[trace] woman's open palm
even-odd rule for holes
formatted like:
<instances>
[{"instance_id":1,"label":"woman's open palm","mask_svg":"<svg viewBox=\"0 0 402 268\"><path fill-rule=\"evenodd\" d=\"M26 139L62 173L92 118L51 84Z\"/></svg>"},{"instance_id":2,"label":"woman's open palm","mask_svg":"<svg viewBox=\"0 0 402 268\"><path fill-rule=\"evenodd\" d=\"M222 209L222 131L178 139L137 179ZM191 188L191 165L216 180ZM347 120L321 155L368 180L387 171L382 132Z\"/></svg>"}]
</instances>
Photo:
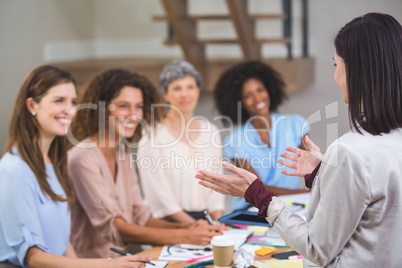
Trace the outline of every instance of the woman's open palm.
<instances>
[{"instance_id":1,"label":"woman's open palm","mask_svg":"<svg viewBox=\"0 0 402 268\"><path fill-rule=\"evenodd\" d=\"M288 159L295 162L289 162L279 158L278 163L290 168L295 169L295 171L282 170L281 173L290 176L298 176L303 177L307 174L310 174L321 161L322 159L322 154L319 147L313 143L306 134L305 139L306 144L310 151L305 150L298 148L287 146L286 150L292 153L281 153L281 157Z\"/></svg>"}]
</instances>

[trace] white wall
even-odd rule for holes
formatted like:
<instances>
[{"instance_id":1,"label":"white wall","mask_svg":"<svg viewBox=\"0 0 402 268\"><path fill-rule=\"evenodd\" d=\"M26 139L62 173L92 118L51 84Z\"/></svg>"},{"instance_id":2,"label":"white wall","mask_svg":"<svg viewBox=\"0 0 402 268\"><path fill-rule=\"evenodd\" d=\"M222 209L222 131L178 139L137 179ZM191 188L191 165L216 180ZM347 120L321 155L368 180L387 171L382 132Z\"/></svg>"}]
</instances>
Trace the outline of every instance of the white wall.
<instances>
[{"instance_id":1,"label":"white wall","mask_svg":"<svg viewBox=\"0 0 402 268\"><path fill-rule=\"evenodd\" d=\"M75 60L77 56L87 58L120 58L124 57L169 58L183 57L178 46L168 47L162 44L167 34L167 27L165 22L155 22L151 19L153 15L165 13L159 0L96 0L94 7L94 37L92 41L84 40L76 40L72 42L55 42L48 44L47 53L49 61L62 61ZM236 38L236 34L230 21L211 22L202 21L197 24L198 37L202 39L215 38ZM188 0L189 14L227 14L228 11L224 0ZM236 58L241 59L242 54L239 45L208 45L206 49L206 57L211 58ZM282 25L280 21L261 20L256 23L256 34L257 38L281 37ZM281 0L249 0L249 13L281 13ZM301 22L300 1L296 0L293 9L293 28L294 55L301 55L301 46L296 45L301 43ZM266 57L285 57L287 53L285 46L272 44L262 46L262 54Z\"/></svg>"},{"instance_id":2,"label":"white wall","mask_svg":"<svg viewBox=\"0 0 402 268\"><path fill-rule=\"evenodd\" d=\"M339 101L339 116L335 118L329 119L313 125L311 133L312 137L317 141L321 148L327 148L327 137L331 138L333 130L328 133L326 129L329 124L339 124L339 128L338 135L341 135L350 129L347 114L347 105L343 103L343 99L342 94L333 79L333 74L334 70L332 58L334 54L333 40L340 28L352 19L365 13L372 12L388 13L402 23L402 0L355 0L351 1L345 0L310 0L309 15L310 13L310 25L309 30L311 37L315 45L315 58L316 62L315 71L315 80L314 84L302 91L291 96L289 100L285 105L281 107L281 111L291 113L300 113L307 117L311 115L318 110L321 110L322 118L325 119L324 107L336 101Z\"/></svg>"},{"instance_id":3,"label":"white wall","mask_svg":"<svg viewBox=\"0 0 402 268\"><path fill-rule=\"evenodd\" d=\"M23 80L30 70L40 65L44 64L44 46L46 42L82 39L91 39L93 36L93 15L92 0L0 0L0 93L1 91L0 104L1 113L0 120L0 150L3 151L5 141L8 134L9 119L11 116L11 112L15 97Z\"/></svg>"},{"instance_id":4,"label":"white wall","mask_svg":"<svg viewBox=\"0 0 402 268\"><path fill-rule=\"evenodd\" d=\"M7 134L10 114L14 98L25 75L33 68L45 62L44 48L56 44L80 46L86 44L90 49L97 48L95 52L87 54L85 51L74 55L83 57L149 55L144 53L152 53L156 57L181 57L179 48L168 49L160 45L166 34L166 27L162 22L151 22L151 15L164 13L159 0L0 0L0 72L1 110L0 149L2 151ZM323 121L313 124L311 134L321 147L327 148L327 127L338 127L338 131L332 129L329 134L342 134L348 130L347 106L343 104L341 92L333 81L332 57L334 53L332 39L340 28L353 18L368 12L381 12L390 14L402 23L402 0L310 0L309 11L310 25L309 30L313 53L316 61L315 74L315 82L309 87L300 92L291 95L289 99L279 110L284 113L299 113L307 117L320 110ZM190 13L200 13L213 11L218 13L226 10L223 0L189 0ZM270 13L280 10L279 0L249 0L250 12ZM228 35L233 34L229 24L222 29L208 23L199 26L201 37ZM257 25L257 36L267 36L279 34L268 30L275 26L267 22L262 22ZM337 101L338 117L326 119L325 106ZM297 41L300 37L300 32L298 12L300 0L293 0L295 4L295 22L294 37ZM210 96L205 95L199 111L212 117ZM219 51L236 55L236 48L214 49L210 51L213 56L219 56ZM58 57L68 56L69 50L55 49L50 52L59 53ZM113 47L115 43L123 46Z\"/></svg>"},{"instance_id":5,"label":"white wall","mask_svg":"<svg viewBox=\"0 0 402 268\"><path fill-rule=\"evenodd\" d=\"M110 39L145 38L162 38L165 34L165 27L163 23L153 23L150 16L157 14L163 14L163 10L158 0L105 0L95 0L94 10L95 14L94 19L94 34L97 39Z\"/></svg>"}]
</instances>

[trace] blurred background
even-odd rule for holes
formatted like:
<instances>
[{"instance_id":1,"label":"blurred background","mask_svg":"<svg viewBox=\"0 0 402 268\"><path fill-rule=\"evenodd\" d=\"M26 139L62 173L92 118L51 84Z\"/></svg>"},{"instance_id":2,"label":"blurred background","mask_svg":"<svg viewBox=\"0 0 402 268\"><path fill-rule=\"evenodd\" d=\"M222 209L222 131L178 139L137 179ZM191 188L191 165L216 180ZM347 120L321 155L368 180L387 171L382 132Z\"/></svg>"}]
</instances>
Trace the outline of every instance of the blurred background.
<instances>
[{"instance_id":1,"label":"blurred background","mask_svg":"<svg viewBox=\"0 0 402 268\"><path fill-rule=\"evenodd\" d=\"M156 86L158 74L163 65L174 59L188 59L193 56L193 63L202 67L206 83L196 114L205 116L219 125L214 119L217 114L211 95L214 80L226 66L247 59L237 23L241 23L234 18L197 20L187 32L194 37L205 42L196 43L202 55L183 52L182 40L172 40L172 28L180 27L180 21L174 21L169 28L168 19L175 19L167 11L169 0L0 0L0 105L1 109L0 150L4 149L14 99L24 78L31 69L46 63L55 64L70 70L77 78L80 86L100 70L112 67L128 68L147 75ZM333 38L342 26L355 17L370 12L388 13L402 23L402 0L291 0L291 32L289 38L292 44L289 52L289 42L274 39L283 38L284 22L281 18L256 18L252 25L254 41L258 50L257 57L271 64L281 72L287 83L289 98L279 109L280 113L298 113L309 119L312 126L311 138L325 151L330 142L350 129L347 114L347 105L343 103L342 93L333 80L334 68L332 58L334 54ZM208 15L213 16L229 13L226 0L188 0L184 16ZM244 0L248 14L283 14L283 2L279 0ZM303 18L308 20L307 28L303 30ZM308 53L303 55L303 43ZM182 27L189 20L182 20Z\"/></svg>"}]
</instances>

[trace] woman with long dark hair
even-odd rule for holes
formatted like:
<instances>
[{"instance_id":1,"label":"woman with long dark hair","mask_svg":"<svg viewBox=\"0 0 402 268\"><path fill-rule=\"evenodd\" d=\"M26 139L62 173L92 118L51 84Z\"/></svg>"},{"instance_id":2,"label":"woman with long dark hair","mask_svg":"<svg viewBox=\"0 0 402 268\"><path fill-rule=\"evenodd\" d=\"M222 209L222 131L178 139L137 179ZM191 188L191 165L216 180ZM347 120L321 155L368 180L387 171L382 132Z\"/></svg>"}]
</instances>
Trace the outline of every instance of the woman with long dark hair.
<instances>
[{"instance_id":1,"label":"woman with long dark hair","mask_svg":"<svg viewBox=\"0 0 402 268\"><path fill-rule=\"evenodd\" d=\"M224 176L202 171L196 177L202 180L201 184L226 194L244 197L259 209L259 215L265 218L290 246L304 257L305 268L312 263L327 267L399 267L402 262L402 257L398 249L402 244L402 231L400 227L402 220L402 54L402 26L391 15L370 13L353 20L345 25L336 36L334 61L335 71L334 78L343 93L344 101L349 104L349 114L352 130L331 144L319 165L314 169L311 153L295 148L287 148L297 154L285 156L298 163L287 162L286 165L295 169L300 174L310 173L306 178L306 185L312 188L306 221L288 209L264 187L254 174L229 164L224 164L226 169L236 174Z\"/></svg>"}]
</instances>

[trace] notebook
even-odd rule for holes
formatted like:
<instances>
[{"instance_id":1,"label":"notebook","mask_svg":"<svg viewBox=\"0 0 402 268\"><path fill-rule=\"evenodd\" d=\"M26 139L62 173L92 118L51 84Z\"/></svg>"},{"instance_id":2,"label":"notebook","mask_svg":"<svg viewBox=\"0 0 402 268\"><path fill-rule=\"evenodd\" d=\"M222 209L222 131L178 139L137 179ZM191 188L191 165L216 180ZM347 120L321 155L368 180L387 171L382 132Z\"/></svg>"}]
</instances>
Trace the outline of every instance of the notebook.
<instances>
[{"instance_id":1,"label":"notebook","mask_svg":"<svg viewBox=\"0 0 402 268\"><path fill-rule=\"evenodd\" d=\"M245 229L229 229L231 230L223 231L223 235L232 237L235 242L235 250L237 249L247 241L247 238L253 234L253 230Z\"/></svg>"},{"instance_id":2,"label":"notebook","mask_svg":"<svg viewBox=\"0 0 402 268\"><path fill-rule=\"evenodd\" d=\"M182 245L178 244L179 245L166 245L163 247L158 259L160 260L173 261L185 261L193 258L207 256L212 254L212 249L211 245L203 246L198 246L190 247L187 244L184 248ZM235 242L235 249L237 249L246 242L247 238L254 232L252 230L244 229L232 229L225 231L223 231L223 235L232 237Z\"/></svg>"},{"instance_id":3,"label":"notebook","mask_svg":"<svg viewBox=\"0 0 402 268\"><path fill-rule=\"evenodd\" d=\"M270 260L260 261L256 261L253 265L258 268L303 268L303 260L301 259L299 260Z\"/></svg>"}]
</instances>

